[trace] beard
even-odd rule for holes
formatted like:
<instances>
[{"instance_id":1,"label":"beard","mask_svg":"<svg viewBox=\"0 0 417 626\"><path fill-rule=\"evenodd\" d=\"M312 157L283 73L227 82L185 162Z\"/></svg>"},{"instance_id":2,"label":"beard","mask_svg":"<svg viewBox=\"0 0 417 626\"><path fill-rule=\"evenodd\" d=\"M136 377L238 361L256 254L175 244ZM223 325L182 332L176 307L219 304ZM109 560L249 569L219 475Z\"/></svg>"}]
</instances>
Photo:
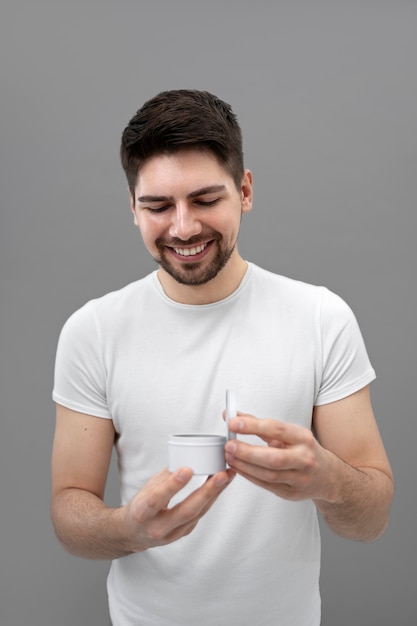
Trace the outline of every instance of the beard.
<instances>
[{"instance_id":1,"label":"beard","mask_svg":"<svg viewBox=\"0 0 417 626\"><path fill-rule=\"evenodd\" d=\"M170 258L170 254L166 249L167 244L160 240L155 241L159 251L159 257L154 257L155 262L175 280L182 285L194 286L203 285L215 278L228 262L236 246L236 242L229 246L224 243L222 235L217 232L212 232L209 237L204 237L205 242L209 239L213 242L209 245L215 245L217 249L214 257L207 265L204 259L200 261L190 262L177 266ZM174 240L168 243L170 247L176 246L180 247L186 243L189 245L198 245L202 238L193 240L193 238L186 242L179 240Z\"/></svg>"}]
</instances>

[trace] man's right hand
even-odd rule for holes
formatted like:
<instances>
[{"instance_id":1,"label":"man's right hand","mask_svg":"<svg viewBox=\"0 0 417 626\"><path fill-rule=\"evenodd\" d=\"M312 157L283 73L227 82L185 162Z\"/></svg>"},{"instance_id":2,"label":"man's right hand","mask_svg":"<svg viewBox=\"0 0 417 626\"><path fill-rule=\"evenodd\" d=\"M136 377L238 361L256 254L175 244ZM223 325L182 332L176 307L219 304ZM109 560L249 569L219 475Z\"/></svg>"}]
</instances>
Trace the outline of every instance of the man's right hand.
<instances>
[{"instance_id":1,"label":"man's right hand","mask_svg":"<svg viewBox=\"0 0 417 626\"><path fill-rule=\"evenodd\" d=\"M191 533L200 520L211 507L221 493L234 478L235 472L229 469L209 477L206 482L178 503L169 508L169 504L172 498L191 480L193 473L190 468L184 467L172 473L165 469L151 478L146 484L131 500L124 508L124 519L130 543L126 548L131 552L140 552L152 547L164 545L175 541Z\"/></svg>"},{"instance_id":2,"label":"man's right hand","mask_svg":"<svg viewBox=\"0 0 417 626\"><path fill-rule=\"evenodd\" d=\"M57 420L52 457L52 480L51 515L57 536L65 549L71 553L86 558L111 560L172 542L190 533L236 474L230 469L218 473L208 478L204 484L169 508L171 499L177 494L176 503L181 496L180 492L193 477L192 469L182 467L172 474L166 469L153 476L134 496L126 505L116 508L107 507L103 499L115 435L114 427L111 421L80 413L57 405Z\"/></svg>"}]
</instances>

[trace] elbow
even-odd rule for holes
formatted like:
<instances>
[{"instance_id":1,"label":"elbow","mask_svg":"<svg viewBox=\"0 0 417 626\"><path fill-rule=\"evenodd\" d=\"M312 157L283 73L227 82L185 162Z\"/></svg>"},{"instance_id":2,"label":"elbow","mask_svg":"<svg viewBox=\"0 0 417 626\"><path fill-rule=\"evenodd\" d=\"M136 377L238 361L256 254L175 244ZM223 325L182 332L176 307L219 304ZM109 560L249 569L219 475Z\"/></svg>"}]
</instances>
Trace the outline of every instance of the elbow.
<instances>
[{"instance_id":1,"label":"elbow","mask_svg":"<svg viewBox=\"0 0 417 626\"><path fill-rule=\"evenodd\" d=\"M378 513L376 516L374 532L370 534L369 538L365 539L365 543L371 543L381 538L385 533L389 526L389 522L394 495L394 489L393 482L394 481L390 480L386 495L385 500Z\"/></svg>"},{"instance_id":2,"label":"elbow","mask_svg":"<svg viewBox=\"0 0 417 626\"><path fill-rule=\"evenodd\" d=\"M66 505L65 498L62 494L57 494L51 498L50 511L50 516L55 536L60 546L68 553L74 556L79 556L79 552L74 545L74 543L71 539L71 522L72 516Z\"/></svg>"},{"instance_id":3,"label":"elbow","mask_svg":"<svg viewBox=\"0 0 417 626\"><path fill-rule=\"evenodd\" d=\"M394 485L392 477L387 477L386 483L383 495L380 499L379 504L375 505L374 515L373 515L369 524L364 524L362 531L357 538L357 540L366 543L373 543L382 537L388 528L389 524L391 510L394 494Z\"/></svg>"}]
</instances>

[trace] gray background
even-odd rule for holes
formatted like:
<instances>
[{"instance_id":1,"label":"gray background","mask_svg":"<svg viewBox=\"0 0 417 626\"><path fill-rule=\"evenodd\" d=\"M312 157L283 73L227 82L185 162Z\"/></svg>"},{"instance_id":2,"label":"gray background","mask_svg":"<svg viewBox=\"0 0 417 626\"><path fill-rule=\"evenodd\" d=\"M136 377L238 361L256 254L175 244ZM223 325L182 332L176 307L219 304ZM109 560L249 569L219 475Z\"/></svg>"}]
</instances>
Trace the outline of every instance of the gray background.
<instances>
[{"instance_id":1,"label":"gray background","mask_svg":"<svg viewBox=\"0 0 417 626\"><path fill-rule=\"evenodd\" d=\"M397 489L390 527L384 537L370 546L348 542L323 529L323 626L409 626L416 623L416 428L415 411L416 361L416 219L417 3L409 1L281 2L103 1L3 0L0 5L1 120L0 215L1 318L0 557L0 624L6 626L101 626L108 623L105 584L108 565L69 557L56 543L49 519L49 463L55 413L51 398L54 357L58 333L67 317L85 301L135 280L154 268L132 224L124 178L118 160L119 135L128 120L144 101L162 89L183 87L208 89L232 103L244 130L246 164L255 174L255 207L244 219L240 247L243 256L272 270L333 289L348 301L358 317L378 379L372 386L375 411L396 477ZM109 503L117 503L117 479L112 471L108 494Z\"/></svg>"}]
</instances>

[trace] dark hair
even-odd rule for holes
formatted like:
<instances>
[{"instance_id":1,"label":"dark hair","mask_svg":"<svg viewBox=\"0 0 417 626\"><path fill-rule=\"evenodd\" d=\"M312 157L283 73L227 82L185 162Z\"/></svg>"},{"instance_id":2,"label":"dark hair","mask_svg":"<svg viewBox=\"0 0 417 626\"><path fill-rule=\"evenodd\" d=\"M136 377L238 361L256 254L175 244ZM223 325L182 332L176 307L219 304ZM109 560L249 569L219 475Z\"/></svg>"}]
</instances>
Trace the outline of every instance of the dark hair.
<instances>
[{"instance_id":1,"label":"dark hair","mask_svg":"<svg viewBox=\"0 0 417 626\"><path fill-rule=\"evenodd\" d=\"M232 177L239 190L244 171L243 160L242 137L241 130L236 116L229 105L206 91L189 90L181 89L161 92L142 106L130 121L122 135L120 152L122 165L126 175L130 191L133 197L139 172L146 160L159 154L171 154L185 148L193 148L213 153Z\"/></svg>"}]
</instances>

